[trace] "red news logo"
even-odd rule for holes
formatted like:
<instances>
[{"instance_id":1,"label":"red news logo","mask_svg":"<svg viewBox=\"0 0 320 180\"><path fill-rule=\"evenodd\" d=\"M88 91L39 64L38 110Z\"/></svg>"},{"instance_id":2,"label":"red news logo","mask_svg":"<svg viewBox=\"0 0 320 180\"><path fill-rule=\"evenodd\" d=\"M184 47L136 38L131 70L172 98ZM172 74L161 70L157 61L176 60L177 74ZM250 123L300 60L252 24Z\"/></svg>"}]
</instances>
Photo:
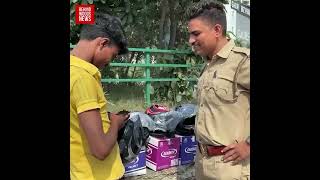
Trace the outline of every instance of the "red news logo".
<instances>
[{"instance_id":1,"label":"red news logo","mask_svg":"<svg viewBox=\"0 0 320 180\"><path fill-rule=\"evenodd\" d=\"M76 4L76 15L75 20L76 18L76 24L94 24L94 12L95 10L94 5L82 5Z\"/></svg>"}]
</instances>

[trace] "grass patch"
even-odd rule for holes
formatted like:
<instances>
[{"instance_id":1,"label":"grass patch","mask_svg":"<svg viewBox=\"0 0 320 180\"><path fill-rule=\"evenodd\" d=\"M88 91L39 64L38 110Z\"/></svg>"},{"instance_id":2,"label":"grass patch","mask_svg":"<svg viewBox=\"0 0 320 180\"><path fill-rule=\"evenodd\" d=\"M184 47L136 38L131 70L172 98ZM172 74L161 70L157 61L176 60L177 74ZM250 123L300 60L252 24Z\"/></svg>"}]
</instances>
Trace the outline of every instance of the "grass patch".
<instances>
[{"instance_id":1,"label":"grass patch","mask_svg":"<svg viewBox=\"0 0 320 180\"><path fill-rule=\"evenodd\" d=\"M112 112L116 112L126 109L124 110L133 111L145 111L147 107L145 104L144 94L144 90L145 86L144 85L140 86L136 85L128 85L124 83L115 84L113 83L104 84L104 90L108 102L107 107L108 111ZM159 104L167 106L171 108L177 105L179 103L165 102L156 102L152 100L152 104L153 103ZM151 94L151 98L153 100L152 95Z\"/></svg>"}]
</instances>

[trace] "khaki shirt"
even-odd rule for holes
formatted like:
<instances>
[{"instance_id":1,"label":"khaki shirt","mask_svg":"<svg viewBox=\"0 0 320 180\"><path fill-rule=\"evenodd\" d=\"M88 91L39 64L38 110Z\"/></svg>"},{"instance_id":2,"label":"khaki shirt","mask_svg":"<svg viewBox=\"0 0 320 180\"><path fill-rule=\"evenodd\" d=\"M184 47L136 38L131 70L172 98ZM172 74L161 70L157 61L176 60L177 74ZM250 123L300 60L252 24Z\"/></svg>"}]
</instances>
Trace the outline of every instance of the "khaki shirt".
<instances>
[{"instance_id":1,"label":"khaki shirt","mask_svg":"<svg viewBox=\"0 0 320 180\"><path fill-rule=\"evenodd\" d=\"M198 80L197 101L199 109L197 115L195 127L195 132L197 139L200 143L211 145L228 145L236 141L244 141L250 134L250 54L250 50L242 47L236 47L233 40L230 40L212 59L205 67L203 72ZM236 79L235 78L236 71L238 71Z\"/></svg>"}]
</instances>

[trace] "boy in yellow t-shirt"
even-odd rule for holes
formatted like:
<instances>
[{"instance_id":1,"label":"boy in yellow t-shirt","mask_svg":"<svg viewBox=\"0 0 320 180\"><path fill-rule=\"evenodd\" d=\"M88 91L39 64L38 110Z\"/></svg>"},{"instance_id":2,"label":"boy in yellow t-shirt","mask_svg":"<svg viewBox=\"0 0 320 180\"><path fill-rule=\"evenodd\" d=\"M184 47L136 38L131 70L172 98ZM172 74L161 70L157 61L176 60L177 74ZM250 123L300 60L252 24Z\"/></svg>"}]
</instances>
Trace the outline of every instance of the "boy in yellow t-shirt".
<instances>
[{"instance_id":1,"label":"boy in yellow t-shirt","mask_svg":"<svg viewBox=\"0 0 320 180\"><path fill-rule=\"evenodd\" d=\"M120 179L124 173L124 168L120 156L119 147L117 143L118 130L122 127L128 116L122 115L118 115L111 113L107 113L107 102L101 84L101 75L99 69L103 69L114 58L119 54L123 54L127 52L127 41L123 31L119 20L112 16L105 14L103 15L97 15L95 19L95 24L91 25L83 25L80 35L80 40L71 52L70 59L70 172L71 180L109 180Z\"/></svg>"}]
</instances>

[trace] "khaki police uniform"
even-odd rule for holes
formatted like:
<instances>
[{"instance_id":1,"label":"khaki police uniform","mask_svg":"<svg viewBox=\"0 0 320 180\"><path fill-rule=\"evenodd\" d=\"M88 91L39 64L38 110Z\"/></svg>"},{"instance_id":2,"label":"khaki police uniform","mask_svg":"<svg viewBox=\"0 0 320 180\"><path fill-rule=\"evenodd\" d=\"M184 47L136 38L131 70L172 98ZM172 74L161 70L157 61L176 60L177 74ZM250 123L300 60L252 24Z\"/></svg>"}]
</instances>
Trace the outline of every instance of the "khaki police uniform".
<instances>
[{"instance_id":1,"label":"khaki police uniform","mask_svg":"<svg viewBox=\"0 0 320 180\"><path fill-rule=\"evenodd\" d=\"M195 132L198 142L202 145L225 146L229 145L236 141L245 141L250 135L250 50L242 47L236 47L233 40L230 40L212 59L205 67L198 81L197 99L199 108L195 126ZM196 156L196 176L197 180L214 179L220 180L243 179L250 179L250 158L242 161L237 165L232 166L231 162L225 163L221 160L224 155L209 156L198 148Z\"/></svg>"}]
</instances>

